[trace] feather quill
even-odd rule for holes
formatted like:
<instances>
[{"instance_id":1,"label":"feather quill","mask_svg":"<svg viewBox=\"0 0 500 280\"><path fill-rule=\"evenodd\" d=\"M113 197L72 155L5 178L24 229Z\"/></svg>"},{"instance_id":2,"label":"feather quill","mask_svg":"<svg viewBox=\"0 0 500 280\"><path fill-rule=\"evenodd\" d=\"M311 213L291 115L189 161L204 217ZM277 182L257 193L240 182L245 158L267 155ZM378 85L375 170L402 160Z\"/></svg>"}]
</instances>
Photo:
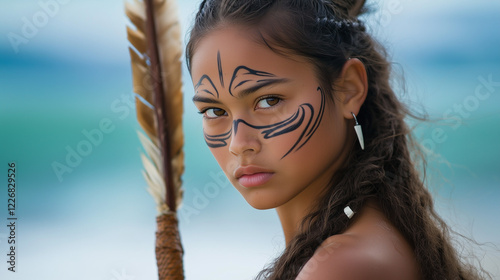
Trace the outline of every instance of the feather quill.
<instances>
[{"instance_id":1,"label":"feather quill","mask_svg":"<svg viewBox=\"0 0 500 280\"><path fill-rule=\"evenodd\" d=\"M145 151L141 156L144 168L143 174L148 184L148 191L155 200L158 211L158 225L156 250L157 254L158 268L160 279L184 279L182 272L182 251L175 213L182 201L182 185L181 176L184 170L182 115L183 110L182 101L181 63L182 45L180 38L180 28L177 16L177 9L175 0L135 0L125 3L126 14L135 28L127 27L128 39L132 45L129 49L131 60L134 92L138 95L136 99L137 119L145 133L137 132Z\"/></svg>"},{"instance_id":2,"label":"feather quill","mask_svg":"<svg viewBox=\"0 0 500 280\"><path fill-rule=\"evenodd\" d=\"M136 29L127 27L128 38L134 48L129 48L132 65L134 92L142 98L136 98L137 119L149 139L143 136L139 137L145 149L146 153L152 161L143 157L143 163L149 160L151 164L145 165L145 177L148 182L158 173L163 179L163 185L154 184L149 186L149 191L154 194L155 201L161 202L157 205L160 214L170 211L176 211L182 200L181 178L184 168L183 162L182 99L181 64L182 46L180 38L180 27L177 18L175 0L149 0L141 1L135 0L131 2L126 2L126 14ZM152 2L150 12L154 18L147 17L147 2ZM147 28L148 19L152 20L156 32ZM169 184L173 185L173 191L168 191ZM165 193L164 197L156 197L156 195Z\"/></svg>"}]
</instances>

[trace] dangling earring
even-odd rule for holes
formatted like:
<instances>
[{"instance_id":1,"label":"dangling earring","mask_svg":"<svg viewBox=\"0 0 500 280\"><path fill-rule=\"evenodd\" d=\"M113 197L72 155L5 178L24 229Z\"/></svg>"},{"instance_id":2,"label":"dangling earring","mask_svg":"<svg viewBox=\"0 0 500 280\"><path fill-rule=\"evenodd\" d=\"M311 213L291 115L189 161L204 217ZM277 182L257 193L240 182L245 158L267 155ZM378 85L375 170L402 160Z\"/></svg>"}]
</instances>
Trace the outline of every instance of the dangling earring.
<instances>
[{"instance_id":1,"label":"dangling earring","mask_svg":"<svg viewBox=\"0 0 500 280\"><path fill-rule=\"evenodd\" d=\"M353 116L356 124L355 124L354 128L356 132L360 145L362 150L364 150L364 139L362 130L361 126L358 122L356 117L354 113L351 112L351 113Z\"/></svg>"}]
</instances>

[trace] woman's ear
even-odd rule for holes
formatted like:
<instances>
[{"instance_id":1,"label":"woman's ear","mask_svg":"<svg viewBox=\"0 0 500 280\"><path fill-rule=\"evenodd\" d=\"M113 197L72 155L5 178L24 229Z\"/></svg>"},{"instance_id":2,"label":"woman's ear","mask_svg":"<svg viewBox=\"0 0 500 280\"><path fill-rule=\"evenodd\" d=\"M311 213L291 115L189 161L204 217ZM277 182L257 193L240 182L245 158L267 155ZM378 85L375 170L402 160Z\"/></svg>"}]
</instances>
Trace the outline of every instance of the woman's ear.
<instances>
[{"instance_id":1,"label":"woman's ear","mask_svg":"<svg viewBox=\"0 0 500 280\"><path fill-rule=\"evenodd\" d=\"M357 115L366 98L368 87L368 83L366 71L363 63L358 58L354 58L348 60L344 65L340 76L336 81L335 89L341 104L343 116L347 119L352 119L352 113Z\"/></svg>"}]
</instances>

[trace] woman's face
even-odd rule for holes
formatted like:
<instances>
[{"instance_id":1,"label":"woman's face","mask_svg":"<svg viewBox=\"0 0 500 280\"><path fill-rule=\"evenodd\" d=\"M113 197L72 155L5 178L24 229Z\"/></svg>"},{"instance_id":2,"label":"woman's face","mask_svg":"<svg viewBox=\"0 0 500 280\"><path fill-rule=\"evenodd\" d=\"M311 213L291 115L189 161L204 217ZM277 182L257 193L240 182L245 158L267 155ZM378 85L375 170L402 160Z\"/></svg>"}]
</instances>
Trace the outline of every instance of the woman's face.
<instances>
[{"instance_id":1,"label":"woman's face","mask_svg":"<svg viewBox=\"0 0 500 280\"><path fill-rule=\"evenodd\" d=\"M299 201L304 198L319 193L326 185L335 171L344 159L346 152L346 123L341 111L325 96L313 70L313 66L302 59L294 56L285 57L256 42L249 35L251 30L235 27L228 27L212 31L200 41L192 58L192 77L195 90L194 103L203 115L203 126L205 141L224 172L234 186L253 207L260 209L276 208L293 200Z\"/></svg>"}]
</instances>

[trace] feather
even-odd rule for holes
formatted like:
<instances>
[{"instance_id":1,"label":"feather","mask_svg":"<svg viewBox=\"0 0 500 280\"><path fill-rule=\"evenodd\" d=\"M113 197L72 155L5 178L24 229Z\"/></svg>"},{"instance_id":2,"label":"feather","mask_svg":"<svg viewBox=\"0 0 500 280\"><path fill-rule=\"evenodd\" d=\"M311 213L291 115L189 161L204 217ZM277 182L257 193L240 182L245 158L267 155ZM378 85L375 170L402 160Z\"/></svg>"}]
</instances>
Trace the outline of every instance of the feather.
<instances>
[{"instance_id":1,"label":"feather","mask_svg":"<svg viewBox=\"0 0 500 280\"><path fill-rule=\"evenodd\" d=\"M181 64L182 46L180 38L180 28L177 17L175 1L169 0L156 0L152 1L156 39L154 43L148 36L146 11L147 1L134 0L133 2L126 2L126 13L135 29L127 27L128 38L132 46L129 50L131 58L134 92L142 98L136 98L137 118L147 137L140 132L139 137L151 164L145 165L145 177L148 181L158 175L163 179L162 185L149 184L149 191L157 203L159 214L177 210L182 200L181 178L184 168L183 161L182 101ZM170 179L172 182L173 190L168 191ZM155 97L155 91L160 92L162 96ZM156 188L167 188L164 192ZM152 53L156 47L158 54ZM147 161L143 157L143 163Z\"/></svg>"},{"instance_id":2,"label":"feather","mask_svg":"<svg viewBox=\"0 0 500 280\"><path fill-rule=\"evenodd\" d=\"M158 211L157 223L158 223L156 250L159 279L184 279L183 274L182 256L183 252L178 231L176 212L182 201L182 184L181 177L184 170L183 138L182 121L183 106L181 65L182 45L180 38L180 28L177 16L177 9L175 0L134 0L125 4L125 12L134 28L127 27L128 40L132 44L129 48L133 78L133 90L137 94L136 103L137 119L144 132L138 132L138 136L144 148L145 153L140 156L144 167L143 174L148 185L148 190L156 203Z\"/></svg>"}]
</instances>

